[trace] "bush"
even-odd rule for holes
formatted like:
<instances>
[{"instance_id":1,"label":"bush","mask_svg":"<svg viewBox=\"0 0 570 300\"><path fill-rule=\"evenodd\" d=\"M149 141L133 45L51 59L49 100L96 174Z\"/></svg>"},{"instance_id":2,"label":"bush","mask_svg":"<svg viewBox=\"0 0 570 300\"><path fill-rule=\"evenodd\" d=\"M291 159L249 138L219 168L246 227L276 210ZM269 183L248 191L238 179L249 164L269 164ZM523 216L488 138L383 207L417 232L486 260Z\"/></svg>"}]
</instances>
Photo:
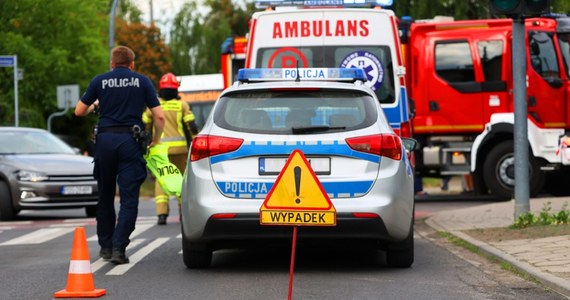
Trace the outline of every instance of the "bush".
<instances>
[{"instance_id":1,"label":"bush","mask_svg":"<svg viewBox=\"0 0 570 300\"><path fill-rule=\"evenodd\" d=\"M552 213L551 201L544 204L542 209L538 216L535 216L532 212L528 212L520 215L518 217L510 228L518 228L516 229L526 228L532 226L549 225L553 225L570 224L570 212L568 209L568 202L565 202L560 211L556 213Z\"/></svg>"}]
</instances>

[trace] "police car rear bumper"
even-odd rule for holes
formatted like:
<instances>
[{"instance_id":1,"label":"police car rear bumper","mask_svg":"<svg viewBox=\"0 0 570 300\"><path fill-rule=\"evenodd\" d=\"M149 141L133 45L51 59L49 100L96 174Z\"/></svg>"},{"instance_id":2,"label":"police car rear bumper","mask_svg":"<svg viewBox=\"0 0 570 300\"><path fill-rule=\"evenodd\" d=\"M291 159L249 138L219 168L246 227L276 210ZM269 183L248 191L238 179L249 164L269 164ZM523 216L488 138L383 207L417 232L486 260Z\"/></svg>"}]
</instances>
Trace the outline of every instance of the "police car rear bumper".
<instances>
[{"instance_id":1,"label":"police car rear bumper","mask_svg":"<svg viewBox=\"0 0 570 300\"><path fill-rule=\"evenodd\" d=\"M292 236L292 226L274 225L260 225L259 214L239 214L232 218L217 219L211 218L207 222L203 234L200 239L199 243L204 243L208 244L213 248L224 248L230 245L240 246L241 244L250 245L253 243L263 243L282 239L290 243ZM359 218L347 213L337 214L337 219L336 226L303 226L299 227L298 234L298 239L326 240L361 241L379 242L384 241L388 242L397 240L390 236L382 219L378 217L376 218Z\"/></svg>"}]
</instances>

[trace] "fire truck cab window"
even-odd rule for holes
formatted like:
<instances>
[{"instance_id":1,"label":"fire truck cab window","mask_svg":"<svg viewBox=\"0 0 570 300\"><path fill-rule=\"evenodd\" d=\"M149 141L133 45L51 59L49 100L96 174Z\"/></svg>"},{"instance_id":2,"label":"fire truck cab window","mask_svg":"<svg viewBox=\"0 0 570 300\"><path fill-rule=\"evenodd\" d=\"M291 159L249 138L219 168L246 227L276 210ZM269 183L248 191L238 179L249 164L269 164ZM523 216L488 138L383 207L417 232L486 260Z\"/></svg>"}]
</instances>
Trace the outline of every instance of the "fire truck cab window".
<instances>
[{"instance_id":1,"label":"fire truck cab window","mask_svg":"<svg viewBox=\"0 0 570 300\"><path fill-rule=\"evenodd\" d=\"M529 32L530 54L530 60L533 68L542 78L553 77L559 78L559 70L555 48L551 36L544 32Z\"/></svg>"},{"instance_id":2,"label":"fire truck cab window","mask_svg":"<svg viewBox=\"0 0 570 300\"><path fill-rule=\"evenodd\" d=\"M435 67L437 75L448 82L471 82L475 81L475 77L471 52L468 42L454 42L436 43L435 48Z\"/></svg>"},{"instance_id":3,"label":"fire truck cab window","mask_svg":"<svg viewBox=\"0 0 570 300\"><path fill-rule=\"evenodd\" d=\"M562 55L566 73L568 78L569 76L570 78L570 33L558 33L560 51Z\"/></svg>"},{"instance_id":4,"label":"fire truck cab window","mask_svg":"<svg viewBox=\"0 0 570 300\"><path fill-rule=\"evenodd\" d=\"M481 41L477 43L479 55L484 74L484 81L488 82L495 81L501 81L502 68L503 64L503 42L500 40L490 40L488 41Z\"/></svg>"}]
</instances>

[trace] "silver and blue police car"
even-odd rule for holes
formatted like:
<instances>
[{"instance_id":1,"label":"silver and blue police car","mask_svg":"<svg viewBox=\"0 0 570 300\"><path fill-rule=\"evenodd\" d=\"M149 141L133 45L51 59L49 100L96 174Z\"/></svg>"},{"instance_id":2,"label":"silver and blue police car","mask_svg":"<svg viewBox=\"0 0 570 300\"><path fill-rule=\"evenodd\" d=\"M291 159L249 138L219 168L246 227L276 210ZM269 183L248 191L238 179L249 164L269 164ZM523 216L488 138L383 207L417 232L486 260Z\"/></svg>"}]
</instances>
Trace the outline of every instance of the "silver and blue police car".
<instances>
[{"instance_id":1,"label":"silver and blue police car","mask_svg":"<svg viewBox=\"0 0 570 300\"><path fill-rule=\"evenodd\" d=\"M304 226L298 233L298 240L317 241L341 240L359 247L363 245L386 251L387 265L393 267L410 267L414 259L413 225L414 215L413 167L408 157L415 146L415 140L401 138L395 134L387 121L376 95L364 83L366 77L362 69L309 68L305 69L240 69L236 83L221 94L200 134L193 140L183 184L181 219L184 264L190 268L210 267L213 251L220 249L262 245L281 240L291 242L291 226L260 226L260 209L292 152L296 150L302 152L336 210L336 226Z\"/></svg>"}]
</instances>

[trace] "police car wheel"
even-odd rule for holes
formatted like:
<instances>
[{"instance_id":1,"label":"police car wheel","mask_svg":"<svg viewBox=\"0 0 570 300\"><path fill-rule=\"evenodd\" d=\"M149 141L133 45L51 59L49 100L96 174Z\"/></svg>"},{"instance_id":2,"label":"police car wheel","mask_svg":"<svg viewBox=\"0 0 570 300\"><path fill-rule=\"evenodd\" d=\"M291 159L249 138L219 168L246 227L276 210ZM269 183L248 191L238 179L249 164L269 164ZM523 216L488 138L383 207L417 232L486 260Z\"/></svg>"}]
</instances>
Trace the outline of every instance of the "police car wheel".
<instances>
[{"instance_id":1,"label":"police car wheel","mask_svg":"<svg viewBox=\"0 0 570 300\"><path fill-rule=\"evenodd\" d=\"M16 212L13 208L12 203L10 192L10 190L8 186L5 181L0 181L0 220L6 221L13 220L15 216Z\"/></svg>"},{"instance_id":2,"label":"police car wheel","mask_svg":"<svg viewBox=\"0 0 570 300\"><path fill-rule=\"evenodd\" d=\"M405 240L399 243L394 243L389 245L386 255L386 262L389 267L400 268L409 268L413 264L414 260L414 236L413 223L411 224L409 233Z\"/></svg>"},{"instance_id":3,"label":"police car wheel","mask_svg":"<svg viewBox=\"0 0 570 300\"><path fill-rule=\"evenodd\" d=\"M195 269L196 268L206 268L210 266L212 259L212 251L207 249L197 250L194 248L199 248L192 245L183 237L183 261L187 268Z\"/></svg>"},{"instance_id":4,"label":"police car wheel","mask_svg":"<svg viewBox=\"0 0 570 300\"><path fill-rule=\"evenodd\" d=\"M188 268L194 269L197 268L206 268L210 266L212 259L212 251L204 244L199 244L191 243L186 237L184 233L184 226L182 226L182 218L181 220L182 242L182 247L183 253L182 253L184 265Z\"/></svg>"}]
</instances>

